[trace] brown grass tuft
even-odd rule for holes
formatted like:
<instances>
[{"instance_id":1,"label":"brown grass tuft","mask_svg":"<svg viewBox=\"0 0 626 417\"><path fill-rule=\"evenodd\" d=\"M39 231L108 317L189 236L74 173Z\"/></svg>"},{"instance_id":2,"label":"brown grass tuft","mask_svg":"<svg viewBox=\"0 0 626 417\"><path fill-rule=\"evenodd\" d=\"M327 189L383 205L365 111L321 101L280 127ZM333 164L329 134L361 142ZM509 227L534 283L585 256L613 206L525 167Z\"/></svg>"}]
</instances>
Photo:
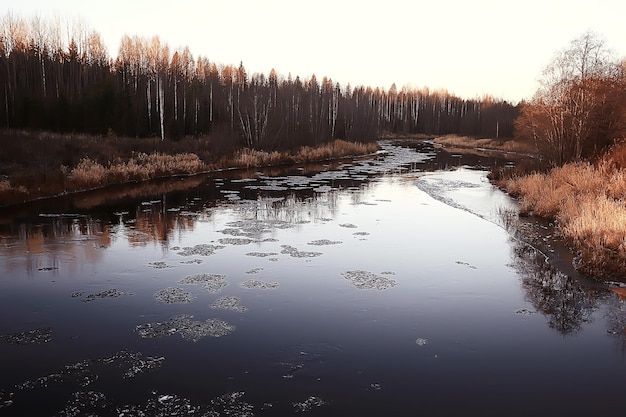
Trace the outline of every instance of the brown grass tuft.
<instances>
[{"instance_id":1,"label":"brown grass tuft","mask_svg":"<svg viewBox=\"0 0 626 417\"><path fill-rule=\"evenodd\" d=\"M467 136L451 135L447 135L435 138L434 142L439 145L447 147L498 150L506 152L527 153L533 153L537 151L532 145L527 142L516 140L504 140L489 138L475 138Z\"/></svg>"},{"instance_id":2,"label":"brown grass tuft","mask_svg":"<svg viewBox=\"0 0 626 417\"><path fill-rule=\"evenodd\" d=\"M197 155L188 153L172 155L166 155L157 153L149 154L141 153L127 161L118 160L111 163L106 167L99 163L94 161L87 157L82 159L76 167L70 170L67 176L65 185L67 191L93 188L109 184L122 183L132 181L144 181L150 179L174 175L198 173L206 168ZM65 167L64 172L69 171Z\"/></svg>"},{"instance_id":3,"label":"brown grass tuft","mask_svg":"<svg viewBox=\"0 0 626 417\"><path fill-rule=\"evenodd\" d=\"M626 174L608 156L594 165L582 162L569 164L556 168L545 174L538 173L510 179L505 187L511 194L520 196L520 212L531 213L547 218L556 220L559 233L569 241L578 254L578 266L581 271L596 276L626 275Z\"/></svg>"}]
</instances>

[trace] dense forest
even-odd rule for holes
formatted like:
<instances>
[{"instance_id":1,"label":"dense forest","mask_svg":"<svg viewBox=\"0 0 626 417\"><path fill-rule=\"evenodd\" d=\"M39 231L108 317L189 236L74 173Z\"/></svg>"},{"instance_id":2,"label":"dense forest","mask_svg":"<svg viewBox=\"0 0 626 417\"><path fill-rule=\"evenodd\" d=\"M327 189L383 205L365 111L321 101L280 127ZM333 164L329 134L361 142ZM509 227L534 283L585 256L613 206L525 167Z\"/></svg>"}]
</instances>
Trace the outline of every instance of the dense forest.
<instances>
[{"instance_id":1,"label":"dense forest","mask_svg":"<svg viewBox=\"0 0 626 417\"><path fill-rule=\"evenodd\" d=\"M175 141L183 137L210 136L224 153L240 147L262 150L283 150L305 145L316 145L336 139L365 142L374 140L384 131L400 134L419 133L438 135L451 134L511 138L518 107L491 97L466 100L445 92L391 87L387 91L380 88L342 86L328 78L283 76L272 70L267 74L248 74L243 64L235 65L219 64L202 56L194 57L186 46L173 50L157 36L150 38L124 36L121 40L117 57L111 58L99 34L82 23L64 23L37 18L25 19L9 14L0 19L0 126L5 128L71 132L124 137L154 137Z\"/></svg>"}]
</instances>

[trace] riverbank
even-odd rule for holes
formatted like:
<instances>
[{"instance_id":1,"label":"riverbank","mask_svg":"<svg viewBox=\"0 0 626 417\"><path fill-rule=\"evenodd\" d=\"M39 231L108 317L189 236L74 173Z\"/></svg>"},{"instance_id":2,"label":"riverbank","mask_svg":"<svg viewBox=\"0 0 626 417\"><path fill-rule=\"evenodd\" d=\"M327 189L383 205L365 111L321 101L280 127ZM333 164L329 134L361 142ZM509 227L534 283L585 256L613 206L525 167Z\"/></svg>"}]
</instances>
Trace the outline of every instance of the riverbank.
<instances>
[{"instance_id":1,"label":"riverbank","mask_svg":"<svg viewBox=\"0 0 626 417\"><path fill-rule=\"evenodd\" d=\"M376 143L361 143L339 140L313 147L303 146L293 151L269 152L250 149L217 149L210 137L186 138L176 142L162 141L157 138L140 139L136 138L98 137L82 135L62 135L40 132L6 131L0 133L0 141L4 148L0 158L0 207L68 193L73 193L113 185L176 176L186 176L223 170L322 161L332 159L371 154L379 150Z\"/></svg>"},{"instance_id":2,"label":"riverbank","mask_svg":"<svg viewBox=\"0 0 626 417\"><path fill-rule=\"evenodd\" d=\"M519 198L521 215L533 215L555 221L557 233L564 238L575 254L575 266L581 272L599 279L625 281L626 277L626 207L624 203L626 196L626 144L620 144L615 146L596 163L580 162L567 164L544 173L538 172L522 175L514 175L510 177L496 176L492 177L492 181L513 196Z\"/></svg>"}]
</instances>

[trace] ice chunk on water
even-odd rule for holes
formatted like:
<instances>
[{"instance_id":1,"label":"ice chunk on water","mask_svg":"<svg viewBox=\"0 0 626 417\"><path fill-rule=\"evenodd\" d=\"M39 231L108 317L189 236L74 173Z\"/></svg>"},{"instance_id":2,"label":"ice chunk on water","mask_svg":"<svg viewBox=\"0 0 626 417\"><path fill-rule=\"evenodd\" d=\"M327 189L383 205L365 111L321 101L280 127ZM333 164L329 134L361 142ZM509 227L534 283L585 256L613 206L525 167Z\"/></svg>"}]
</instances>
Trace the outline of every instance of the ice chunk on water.
<instances>
[{"instance_id":1,"label":"ice chunk on water","mask_svg":"<svg viewBox=\"0 0 626 417\"><path fill-rule=\"evenodd\" d=\"M192 293L183 290L183 289L175 287L169 287L158 291L154 294L154 298L160 303L170 304L179 303L189 303L196 298Z\"/></svg>"},{"instance_id":2,"label":"ice chunk on water","mask_svg":"<svg viewBox=\"0 0 626 417\"><path fill-rule=\"evenodd\" d=\"M309 242L308 241L308 245L322 246L330 245L334 245L344 243L340 241L334 241L327 239L319 239L321 240L316 240Z\"/></svg>"},{"instance_id":3,"label":"ice chunk on water","mask_svg":"<svg viewBox=\"0 0 626 417\"><path fill-rule=\"evenodd\" d=\"M252 279L244 282L240 284L242 287L250 289L272 289L277 288L279 284L274 282L275 283L264 282L266 281L252 280Z\"/></svg>"},{"instance_id":4,"label":"ice chunk on water","mask_svg":"<svg viewBox=\"0 0 626 417\"><path fill-rule=\"evenodd\" d=\"M243 312L247 311L247 307L239 305L241 300L237 297L231 296L223 297L216 300L210 307L214 309L222 309L235 311L239 312Z\"/></svg>"},{"instance_id":5,"label":"ice chunk on water","mask_svg":"<svg viewBox=\"0 0 626 417\"><path fill-rule=\"evenodd\" d=\"M85 299L82 301L87 302L88 302L100 299L115 298L116 298L124 294L123 292L119 291L116 289L110 289L98 293L92 294L87 295Z\"/></svg>"},{"instance_id":6,"label":"ice chunk on water","mask_svg":"<svg viewBox=\"0 0 626 417\"><path fill-rule=\"evenodd\" d=\"M17 333L6 334L0 335L0 339L10 344L19 345L28 345L46 343L50 342L52 339L52 331L51 327L44 327L23 332Z\"/></svg>"},{"instance_id":7,"label":"ice chunk on water","mask_svg":"<svg viewBox=\"0 0 626 417\"><path fill-rule=\"evenodd\" d=\"M143 338L154 338L175 335L177 332L184 339L196 342L205 337L221 337L230 334L235 330L235 326L229 324L221 319L211 318L204 321L197 321L193 320L193 316L187 315L173 316L170 320L163 322L159 322L144 324L136 326L137 333Z\"/></svg>"},{"instance_id":8,"label":"ice chunk on water","mask_svg":"<svg viewBox=\"0 0 626 417\"><path fill-rule=\"evenodd\" d=\"M222 245L199 244L192 247L184 247L178 254L182 256L193 256L197 255L204 256L209 256L215 254L215 251L226 247Z\"/></svg>"},{"instance_id":9,"label":"ice chunk on water","mask_svg":"<svg viewBox=\"0 0 626 417\"><path fill-rule=\"evenodd\" d=\"M304 401L300 402L293 402L294 412L308 412L314 408L321 407L327 403L321 398L316 396L311 396Z\"/></svg>"},{"instance_id":10,"label":"ice chunk on water","mask_svg":"<svg viewBox=\"0 0 626 417\"><path fill-rule=\"evenodd\" d=\"M383 277L367 271L359 270L353 270L342 273L342 275L352 283L357 289L373 289L382 290L394 287L397 283L395 280Z\"/></svg>"},{"instance_id":11,"label":"ice chunk on water","mask_svg":"<svg viewBox=\"0 0 626 417\"><path fill-rule=\"evenodd\" d=\"M224 279L226 275L216 274L198 274L194 275L190 275L183 279L178 282L184 284L202 284L207 291L212 293L216 293L220 291L229 284Z\"/></svg>"},{"instance_id":12,"label":"ice chunk on water","mask_svg":"<svg viewBox=\"0 0 626 417\"><path fill-rule=\"evenodd\" d=\"M284 249L280 252L283 254L287 254L291 256L291 257L300 258L307 258L320 256L324 253L319 252L301 251L300 251L296 248L289 245L282 245L280 246Z\"/></svg>"},{"instance_id":13,"label":"ice chunk on water","mask_svg":"<svg viewBox=\"0 0 626 417\"><path fill-rule=\"evenodd\" d=\"M417 338L415 342L417 346L425 346L428 342L429 341L425 338Z\"/></svg>"}]
</instances>

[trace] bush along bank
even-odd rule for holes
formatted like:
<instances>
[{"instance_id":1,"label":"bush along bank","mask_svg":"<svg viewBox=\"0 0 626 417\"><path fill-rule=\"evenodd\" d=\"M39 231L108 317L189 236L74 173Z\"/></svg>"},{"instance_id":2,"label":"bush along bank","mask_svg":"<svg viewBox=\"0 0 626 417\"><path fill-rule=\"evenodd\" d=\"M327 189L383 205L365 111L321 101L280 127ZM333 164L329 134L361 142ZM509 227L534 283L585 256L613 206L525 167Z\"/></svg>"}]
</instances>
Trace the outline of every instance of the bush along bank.
<instances>
[{"instance_id":1,"label":"bush along bank","mask_svg":"<svg viewBox=\"0 0 626 417\"><path fill-rule=\"evenodd\" d=\"M626 161L626 145L622 144L615 147L595 163L585 162L570 163L543 173L537 172L525 175L515 175L510 178L499 178L494 182L520 201L520 214L540 216L555 221L558 233L566 240L576 255L575 267L581 272L599 279L626 281L626 173L623 168Z\"/></svg>"}]
</instances>

